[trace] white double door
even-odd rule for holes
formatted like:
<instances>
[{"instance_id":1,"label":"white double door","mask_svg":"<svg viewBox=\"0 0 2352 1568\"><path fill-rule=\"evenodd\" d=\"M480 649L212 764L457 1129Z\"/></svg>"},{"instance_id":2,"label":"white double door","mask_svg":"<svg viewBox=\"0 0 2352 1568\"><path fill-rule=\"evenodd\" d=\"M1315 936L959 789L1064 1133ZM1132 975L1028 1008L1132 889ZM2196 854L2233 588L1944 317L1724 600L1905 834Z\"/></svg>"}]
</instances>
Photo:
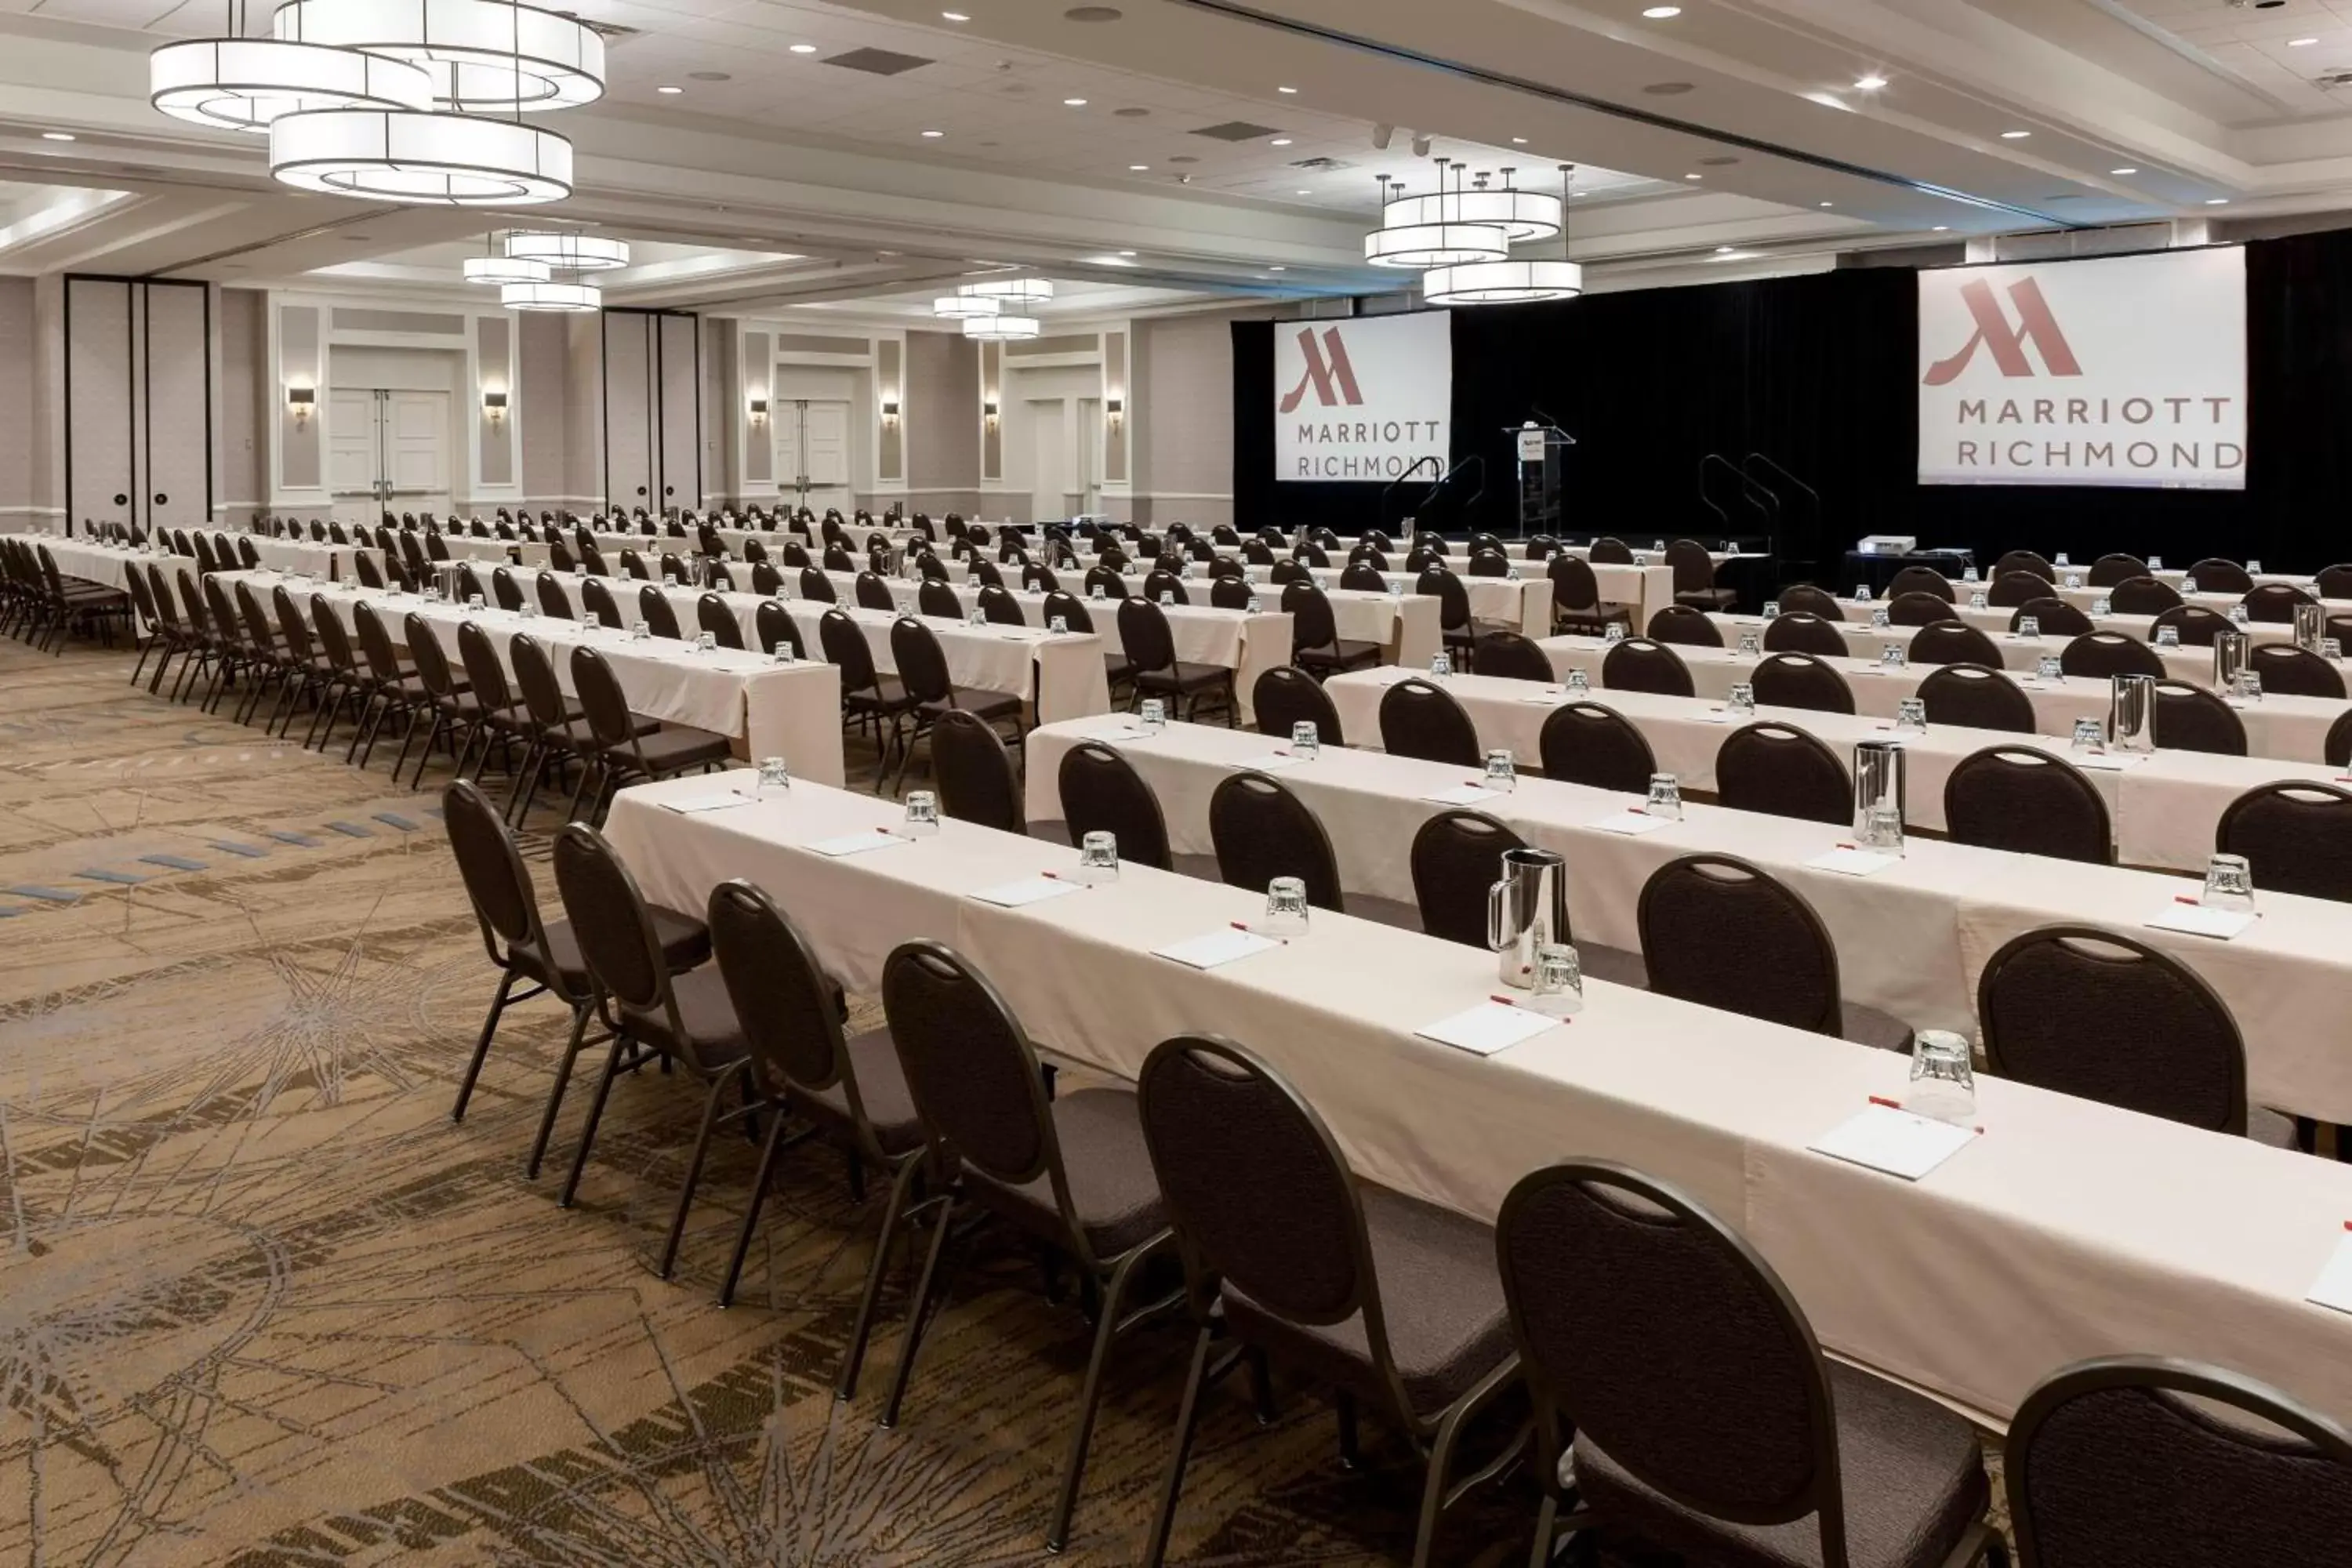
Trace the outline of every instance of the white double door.
<instances>
[{"instance_id":1,"label":"white double door","mask_svg":"<svg viewBox=\"0 0 2352 1568\"><path fill-rule=\"evenodd\" d=\"M330 392L328 414L329 480L336 516L347 521L375 521L382 511L448 513L450 510L451 431L450 395L446 391L337 387Z\"/></svg>"},{"instance_id":2,"label":"white double door","mask_svg":"<svg viewBox=\"0 0 2352 1568\"><path fill-rule=\"evenodd\" d=\"M842 400L803 399L785 401L775 414L775 468L779 489L793 498L805 493L805 504L821 512L829 506L849 510L853 498L851 479L850 403Z\"/></svg>"}]
</instances>

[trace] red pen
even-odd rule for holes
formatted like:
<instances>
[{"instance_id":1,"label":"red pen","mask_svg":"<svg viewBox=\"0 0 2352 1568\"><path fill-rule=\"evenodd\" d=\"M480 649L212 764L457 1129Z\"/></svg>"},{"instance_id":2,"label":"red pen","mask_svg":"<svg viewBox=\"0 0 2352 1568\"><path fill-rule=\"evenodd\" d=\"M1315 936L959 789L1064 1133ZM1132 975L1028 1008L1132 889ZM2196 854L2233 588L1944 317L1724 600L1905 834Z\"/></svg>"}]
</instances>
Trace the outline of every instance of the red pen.
<instances>
[{"instance_id":1,"label":"red pen","mask_svg":"<svg viewBox=\"0 0 2352 1568\"><path fill-rule=\"evenodd\" d=\"M1239 921L1231 921L1228 925L1239 931L1259 937L1263 940L1272 941L1283 945L1287 945L1290 939L1270 935L1255 931L1245 922Z\"/></svg>"},{"instance_id":2,"label":"red pen","mask_svg":"<svg viewBox=\"0 0 2352 1568\"><path fill-rule=\"evenodd\" d=\"M1509 997L1498 994L1490 994L1489 1001L1507 1006L1516 1006L1519 1005Z\"/></svg>"},{"instance_id":3,"label":"red pen","mask_svg":"<svg viewBox=\"0 0 2352 1568\"><path fill-rule=\"evenodd\" d=\"M2174 901L2182 905L2197 906L2201 904L2201 900L2194 896L2181 895L2175 895Z\"/></svg>"},{"instance_id":4,"label":"red pen","mask_svg":"<svg viewBox=\"0 0 2352 1568\"><path fill-rule=\"evenodd\" d=\"M1891 1098L1876 1095L1868 1096L1870 1104L1890 1109L1900 1110L1903 1109L1898 1101Z\"/></svg>"},{"instance_id":5,"label":"red pen","mask_svg":"<svg viewBox=\"0 0 2352 1568\"><path fill-rule=\"evenodd\" d=\"M1840 851L1854 851L1857 847L1852 843L1841 842L1833 847Z\"/></svg>"}]
</instances>

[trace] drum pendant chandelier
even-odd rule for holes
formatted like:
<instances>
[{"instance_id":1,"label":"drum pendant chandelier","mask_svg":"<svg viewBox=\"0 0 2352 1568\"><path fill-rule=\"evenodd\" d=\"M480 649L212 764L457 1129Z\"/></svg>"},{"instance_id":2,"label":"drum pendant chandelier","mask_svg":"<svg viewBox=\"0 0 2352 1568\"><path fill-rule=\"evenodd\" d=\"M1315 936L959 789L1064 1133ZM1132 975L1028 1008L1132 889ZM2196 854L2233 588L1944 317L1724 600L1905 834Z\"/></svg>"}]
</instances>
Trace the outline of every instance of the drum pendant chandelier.
<instances>
[{"instance_id":1,"label":"drum pendant chandelier","mask_svg":"<svg viewBox=\"0 0 2352 1568\"><path fill-rule=\"evenodd\" d=\"M934 318L961 321L961 333L969 339L997 342L1034 340L1042 334L1042 323L1036 317L1016 313L1020 309L1052 300L1055 287L1048 278L1025 277L992 279L959 286L956 295L934 299Z\"/></svg>"},{"instance_id":2,"label":"drum pendant chandelier","mask_svg":"<svg viewBox=\"0 0 2352 1568\"><path fill-rule=\"evenodd\" d=\"M1563 165L1558 226L1561 253L1559 258L1503 258L1465 262L1435 267L1423 274L1422 288L1424 303L1433 306L1471 306L1557 300L1579 297L1584 290L1580 266L1569 258L1566 217L1568 189L1574 166Z\"/></svg>"},{"instance_id":3,"label":"drum pendant chandelier","mask_svg":"<svg viewBox=\"0 0 2352 1568\"><path fill-rule=\"evenodd\" d=\"M568 138L524 121L525 113L578 106L602 96L604 86L604 38L583 22L519 0L289 0L276 10L269 37L245 37L237 0L230 0L228 37L167 44L151 53L151 100L159 110L199 124L268 132L272 177L298 188L411 205L505 205L559 202L572 193L572 147Z\"/></svg>"},{"instance_id":4,"label":"drum pendant chandelier","mask_svg":"<svg viewBox=\"0 0 2352 1568\"><path fill-rule=\"evenodd\" d=\"M1364 237L1364 259L1372 266L1423 268L1468 262L1501 260L1509 255L1510 236L1501 223L1468 219L1457 210L1459 203L1471 193L1458 189L1465 166L1459 163L1440 168L1440 190L1432 196L1407 197L1401 187L1391 196L1389 177L1381 175L1382 225ZM1445 184L1450 173L1455 187Z\"/></svg>"}]
</instances>

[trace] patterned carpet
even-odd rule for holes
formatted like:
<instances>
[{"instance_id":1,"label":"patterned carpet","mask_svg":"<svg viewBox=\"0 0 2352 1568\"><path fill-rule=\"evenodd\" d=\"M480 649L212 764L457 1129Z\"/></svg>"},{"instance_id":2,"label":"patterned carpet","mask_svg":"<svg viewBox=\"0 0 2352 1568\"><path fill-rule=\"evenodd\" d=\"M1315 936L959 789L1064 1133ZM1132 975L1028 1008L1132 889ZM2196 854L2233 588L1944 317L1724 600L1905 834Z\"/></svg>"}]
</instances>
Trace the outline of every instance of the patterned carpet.
<instances>
[{"instance_id":1,"label":"patterned carpet","mask_svg":"<svg viewBox=\"0 0 2352 1568\"><path fill-rule=\"evenodd\" d=\"M1087 1346L1082 1320L1043 1300L1027 1251L987 1249L928 1342L900 1429L876 1430L906 1281L896 1279L860 1399L844 1406L829 1392L867 1256L872 1213L850 1201L837 1159L810 1148L790 1156L737 1308L712 1304L752 1164L748 1145L720 1141L672 1284L651 1272L699 1103L687 1081L643 1073L618 1087L575 1211L554 1207L555 1173L527 1184L520 1169L567 1018L543 1001L510 1011L464 1125L446 1114L493 981L426 793L205 715L128 686L129 658L76 648L55 659L0 640L0 1563L63 1565L792 1565L1035 1563ZM1276 1427L1257 1428L1239 1383L1213 1400L1191 1471L1173 1560L1191 1564L1371 1564L1402 1560L1418 1480L1408 1452L1368 1426L1369 1472L1341 1470L1326 1405L1286 1385ZM1173 1329L1142 1332L1116 1355L1068 1563L1135 1562L1164 1460L1188 1336ZM1534 1494L1522 1477L1456 1511L1439 1540L1445 1563L1523 1562ZM575 1092L554 1152L567 1157L586 1095Z\"/></svg>"}]
</instances>

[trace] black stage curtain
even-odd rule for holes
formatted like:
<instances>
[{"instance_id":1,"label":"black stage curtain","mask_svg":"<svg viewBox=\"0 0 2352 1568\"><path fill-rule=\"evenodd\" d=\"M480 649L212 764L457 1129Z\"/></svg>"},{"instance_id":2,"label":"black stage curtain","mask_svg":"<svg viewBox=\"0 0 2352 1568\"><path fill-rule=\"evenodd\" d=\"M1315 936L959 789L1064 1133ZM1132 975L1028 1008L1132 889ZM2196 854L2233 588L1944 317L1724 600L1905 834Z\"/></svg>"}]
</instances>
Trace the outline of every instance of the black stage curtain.
<instances>
[{"instance_id":1,"label":"black stage curtain","mask_svg":"<svg viewBox=\"0 0 2352 1568\"><path fill-rule=\"evenodd\" d=\"M2248 244L2249 451L2246 489L2218 491L2028 486L1921 486L1916 482L1916 275L1902 268L1857 268L1809 277L1622 292L1547 305L1455 310L1453 456L1485 455L1489 493L1470 513L1444 521L1509 534L1516 526L1515 468L1507 430L1545 408L1580 442L1564 464L1564 530L1615 533L1642 544L1679 532L1755 532L1761 525L1720 471L1706 483L1730 522L1701 503L1701 459L1763 452L1821 492L1818 529L1791 503L1777 539L1785 576L1838 578L1842 554L1865 533L1915 534L1924 546L1967 546L1984 563L2014 547L2066 552L2079 563L2112 550L2160 554L2172 565L2211 552L2305 572L2352 557L2352 529L2342 521L2352 500L2352 229ZM1274 482L1273 333L1302 323L1234 322L1235 511L1244 527L1328 523L1344 532L1371 525L1381 486Z\"/></svg>"}]
</instances>

